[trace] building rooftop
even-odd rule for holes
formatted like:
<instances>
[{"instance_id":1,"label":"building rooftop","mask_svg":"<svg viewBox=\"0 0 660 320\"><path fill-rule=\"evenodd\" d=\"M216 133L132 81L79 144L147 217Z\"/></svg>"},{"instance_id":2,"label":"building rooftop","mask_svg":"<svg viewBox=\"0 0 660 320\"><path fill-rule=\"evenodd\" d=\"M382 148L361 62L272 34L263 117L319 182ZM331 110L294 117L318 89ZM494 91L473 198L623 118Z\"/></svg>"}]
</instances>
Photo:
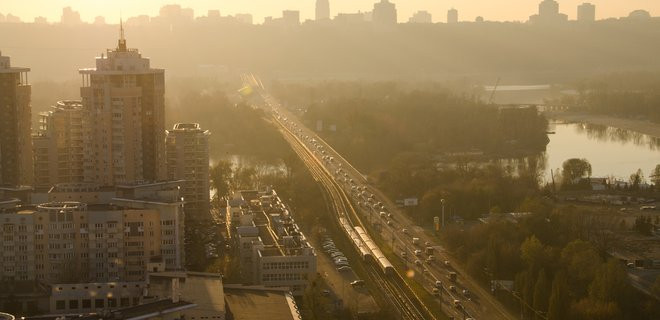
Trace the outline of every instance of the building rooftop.
<instances>
[{"instance_id":1,"label":"building rooftop","mask_svg":"<svg viewBox=\"0 0 660 320\"><path fill-rule=\"evenodd\" d=\"M293 320L302 319L297 310L295 302L286 289L255 287L248 287L225 285L224 291L227 304L227 309L228 317L237 320L255 320L259 319L280 320Z\"/></svg>"},{"instance_id":2,"label":"building rooftop","mask_svg":"<svg viewBox=\"0 0 660 320\"><path fill-rule=\"evenodd\" d=\"M160 318L165 315L189 309L195 308L197 305L193 303L184 301L179 301L175 302L170 299L165 299L136 306L115 310L106 315L98 314L93 314L85 316L75 317L76 319L83 320L106 320L115 319L130 320L147 319Z\"/></svg>"}]
</instances>

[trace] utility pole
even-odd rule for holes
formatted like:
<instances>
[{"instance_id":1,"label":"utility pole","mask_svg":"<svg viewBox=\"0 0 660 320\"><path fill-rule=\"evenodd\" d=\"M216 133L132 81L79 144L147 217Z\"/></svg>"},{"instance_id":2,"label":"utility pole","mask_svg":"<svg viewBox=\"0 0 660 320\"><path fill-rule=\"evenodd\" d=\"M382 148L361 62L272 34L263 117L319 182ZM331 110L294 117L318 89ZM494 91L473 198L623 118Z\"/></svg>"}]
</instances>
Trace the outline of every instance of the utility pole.
<instances>
[{"instance_id":1,"label":"utility pole","mask_svg":"<svg viewBox=\"0 0 660 320\"><path fill-rule=\"evenodd\" d=\"M445 224L445 199L441 199L442 211L442 226L444 230Z\"/></svg>"}]
</instances>

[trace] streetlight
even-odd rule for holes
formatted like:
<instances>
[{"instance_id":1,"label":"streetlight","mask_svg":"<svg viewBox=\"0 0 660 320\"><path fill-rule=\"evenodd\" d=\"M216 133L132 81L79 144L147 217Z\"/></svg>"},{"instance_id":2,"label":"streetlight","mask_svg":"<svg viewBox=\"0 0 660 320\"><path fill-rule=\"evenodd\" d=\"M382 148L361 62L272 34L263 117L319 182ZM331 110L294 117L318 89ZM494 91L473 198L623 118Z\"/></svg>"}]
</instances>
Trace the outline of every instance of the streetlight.
<instances>
[{"instance_id":1,"label":"streetlight","mask_svg":"<svg viewBox=\"0 0 660 320\"><path fill-rule=\"evenodd\" d=\"M442 211L442 226L444 230L445 224L445 199L441 199Z\"/></svg>"}]
</instances>

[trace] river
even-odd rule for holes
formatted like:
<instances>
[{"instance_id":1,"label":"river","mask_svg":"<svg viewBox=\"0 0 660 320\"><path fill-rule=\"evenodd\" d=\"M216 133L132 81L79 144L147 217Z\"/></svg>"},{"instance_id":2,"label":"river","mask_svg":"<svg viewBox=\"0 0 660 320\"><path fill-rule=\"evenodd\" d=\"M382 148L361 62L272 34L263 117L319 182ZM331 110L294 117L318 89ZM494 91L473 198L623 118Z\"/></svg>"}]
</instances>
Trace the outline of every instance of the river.
<instances>
[{"instance_id":1,"label":"river","mask_svg":"<svg viewBox=\"0 0 660 320\"><path fill-rule=\"evenodd\" d=\"M564 161L571 158L585 158L592 164L592 177L614 177L628 182L629 176L639 169L643 171L645 177L649 177L656 165L660 164L660 139L632 131L605 126L582 123L571 123L551 122L549 130L556 133L549 135L550 140L546 150L547 165L546 180L550 180L550 169L556 170L561 167Z\"/></svg>"}]
</instances>

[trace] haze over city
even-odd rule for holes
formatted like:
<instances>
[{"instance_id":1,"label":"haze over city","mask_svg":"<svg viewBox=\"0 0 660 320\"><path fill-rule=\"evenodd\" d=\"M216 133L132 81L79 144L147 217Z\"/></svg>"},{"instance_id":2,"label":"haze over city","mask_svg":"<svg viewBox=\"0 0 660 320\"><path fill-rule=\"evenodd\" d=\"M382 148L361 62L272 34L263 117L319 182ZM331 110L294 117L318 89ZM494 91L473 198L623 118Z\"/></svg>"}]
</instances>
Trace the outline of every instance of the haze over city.
<instances>
[{"instance_id":1,"label":"haze over city","mask_svg":"<svg viewBox=\"0 0 660 320\"><path fill-rule=\"evenodd\" d=\"M0 320L333 320L660 320L660 11L660 1L486 0L349 0L133 1L4 1L0 6Z\"/></svg>"},{"instance_id":2,"label":"haze over city","mask_svg":"<svg viewBox=\"0 0 660 320\"><path fill-rule=\"evenodd\" d=\"M38 16L44 16L50 21L58 21L61 8L70 6L79 11L83 20L87 22L93 22L95 17L104 16L106 20L113 23L119 20L121 13L125 18L140 15L156 15L161 6L176 3L176 1L162 0L135 1L129 0L34 0L30 1L4 0L0 13L11 13L20 17L25 21L31 21ZM407 0L396 2L399 13L399 22L405 22L417 10L427 10L436 17L435 21L444 21L444 16L447 10L455 8L461 12L462 19L472 21L479 16L491 21L525 21L538 5L537 1L528 0ZM189 0L179 3L183 6L193 8L196 16L203 15L209 10L220 10L221 14L252 13L257 23L261 23L266 16L278 16L282 10L300 10L302 19L314 19L314 0ZM623 17L633 10L644 9L654 14L660 13L660 2L651 0L593 0L589 2L598 6L598 19ZM330 12L334 15L340 12L348 13L373 10L373 0L332 0ZM576 8L584 0L563 0L561 4L561 11L569 15L572 20L576 18Z\"/></svg>"}]
</instances>

